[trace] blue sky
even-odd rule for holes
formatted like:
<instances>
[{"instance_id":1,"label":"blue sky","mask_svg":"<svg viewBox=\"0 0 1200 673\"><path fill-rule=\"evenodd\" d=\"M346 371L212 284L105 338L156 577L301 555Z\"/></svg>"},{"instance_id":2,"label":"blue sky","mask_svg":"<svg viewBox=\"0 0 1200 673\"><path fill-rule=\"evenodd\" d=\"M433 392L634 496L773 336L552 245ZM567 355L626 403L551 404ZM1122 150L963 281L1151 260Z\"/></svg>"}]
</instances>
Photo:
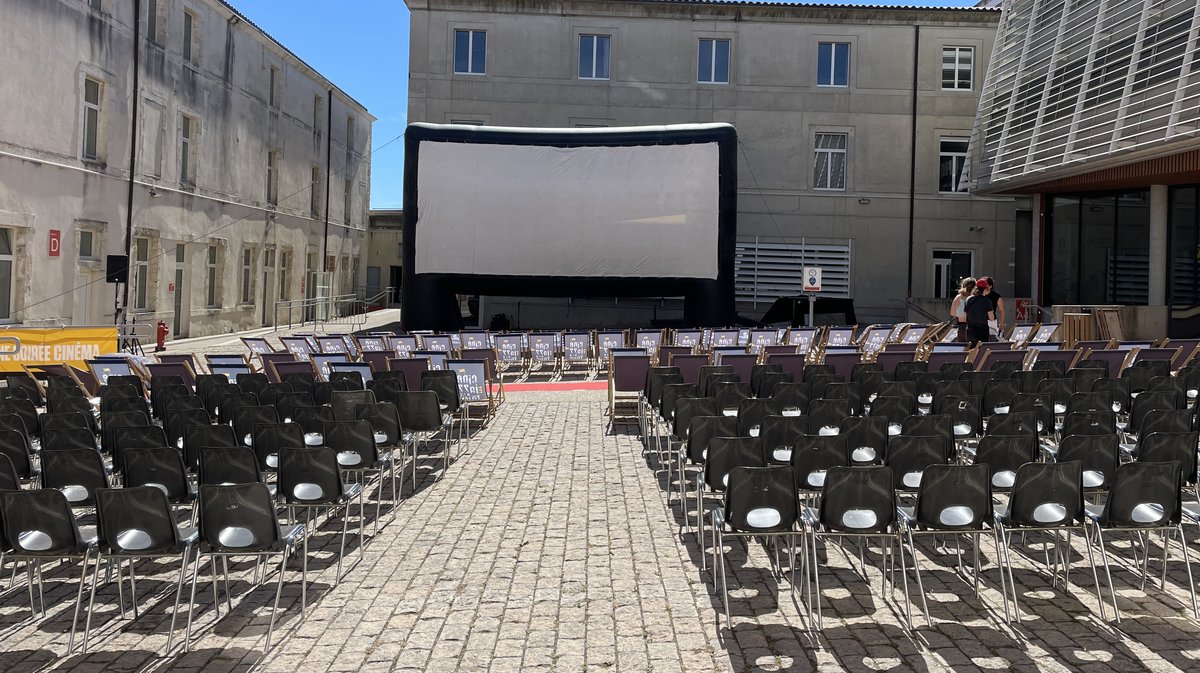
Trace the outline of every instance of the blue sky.
<instances>
[{"instance_id":1,"label":"blue sky","mask_svg":"<svg viewBox=\"0 0 1200 673\"><path fill-rule=\"evenodd\" d=\"M371 207L376 208L398 208L402 206L403 142L399 140L381 147L403 134L407 121L407 87L409 14L403 0L230 0L231 4L367 108L377 119L373 127L373 146L380 149L372 155ZM904 2L881 0L840 0L842 4L918 5L933 6L973 6L976 0L911 0Z\"/></svg>"}]
</instances>

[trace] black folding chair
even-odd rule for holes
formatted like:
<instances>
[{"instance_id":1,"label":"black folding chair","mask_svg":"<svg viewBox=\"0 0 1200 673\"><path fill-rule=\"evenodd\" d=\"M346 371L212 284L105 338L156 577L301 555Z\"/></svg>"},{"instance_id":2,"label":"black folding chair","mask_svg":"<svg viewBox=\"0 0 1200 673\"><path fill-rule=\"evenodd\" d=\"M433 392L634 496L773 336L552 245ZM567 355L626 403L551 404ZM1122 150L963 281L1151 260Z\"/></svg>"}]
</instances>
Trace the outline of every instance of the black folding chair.
<instances>
[{"instance_id":1,"label":"black folding chair","mask_svg":"<svg viewBox=\"0 0 1200 673\"><path fill-rule=\"evenodd\" d=\"M342 522L341 538L335 577L335 586L340 582L347 534L350 502L357 498L359 506L359 548L361 561L364 545L364 511L363 494L365 489L360 484L344 482L336 453L331 447L288 447L281 450L278 490L284 505L289 509L289 520L295 521L293 509L302 509L310 514L321 509L341 510ZM311 516L307 516L305 526L311 522Z\"/></svg>"},{"instance_id":2,"label":"black folding chair","mask_svg":"<svg viewBox=\"0 0 1200 673\"><path fill-rule=\"evenodd\" d=\"M271 494L265 485L258 483L223 486L201 485L199 496L199 515L200 543L192 576L191 597L192 607L189 611L185 649L190 649L191 634L197 582L201 558L208 556L214 579L214 596L216 592L216 559L221 558L225 563L229 557L251 556L261 561L269 556L279 556L280 560L275 598L263 653L270 649L285 573L286 561L298 545L302 546L301 611L307 610L307 573L308 547L304 527L299 525L282 527L277 519ZM229 601L228 575L226 571L226 594ZM215 603L219 618L219 598Z\"/></svg>"},{"instance_id":3,"label":"black folding chair","mask_svg":"<svg viewBox=\"0 0 1200 673\"><path fill-rule=\"evenodd\" d=\"M41 615L46 616L41 570L41 563L66 559L80 559L81 571L67 653L74 653L74 642L89 564L96 549L96 537L82 535L66 497L58 490L48 488L36 490L0 491L0 528L3 532L0 547L7 544L12 550L6 555L9 560L25 562L31 611L36 618L38 611L34 599L34 585L36 580Z\"/></svg>"},{"instance_id":4,"label":"black folding chair","mask_svg":"<svg viewBox=\"0 0 1200 673\"><path fill-rule=\"evenodd\" d=\"M724 545L725 537L760 538L776 541L780 537L786 538L794 592L795 556L795 539L799 533L797 501L792 470L787 466L753 467L738 466L731 469L724 504L711 512L711 523L715 538L714 543L714 573L719 576L726 622L731 627L727 582L727 566Z\"/></svg>"},{"instance_id":5,"label":"black folding chair","mask_svg":"<svg viewBox=\"0 0 1200 673\"><path fill-rule=\"evenodd\" d=\"M130 593L134 620L139 618L135 572L136 562L141 560L179 557L180 563L166 653L172 652L181 595L192 549L199 537L196 528L180 528L176 524L167 499L162 491L152 486L128 486L120 489L100 489L97 493L97 512L99 548L88 604L88 616L85 626L83 650L87 650L101 560L118 561L118 582L123 586L124 574L121 568L127 561ZM123 590L120 595L122 615L124 611Z\"/></svg>"}]
</instances>

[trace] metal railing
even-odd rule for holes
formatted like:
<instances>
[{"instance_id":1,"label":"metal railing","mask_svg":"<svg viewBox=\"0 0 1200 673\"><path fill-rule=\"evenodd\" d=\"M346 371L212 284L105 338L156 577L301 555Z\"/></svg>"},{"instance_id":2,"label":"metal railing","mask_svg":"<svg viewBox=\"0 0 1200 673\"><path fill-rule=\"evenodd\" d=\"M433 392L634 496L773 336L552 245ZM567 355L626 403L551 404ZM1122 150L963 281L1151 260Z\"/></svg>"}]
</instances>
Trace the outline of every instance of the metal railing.
<instances>
[{"instance_id":1,"label":"metal railing","mask_svg":"<svg viewBox=\"0 0 1200 673\"><path fill-rule=\"evenodd\" d=\"M369 309L381 305L388 309L393 288L389 287L370 297L354 294L348 294L324 297L276 301L274 307L273 331L301 326L311 323L315 328L331 325L347 326L353 328L365 324ZM281 320L281 316L286 317L286 321Z\"/></svg>"}]
</instances>

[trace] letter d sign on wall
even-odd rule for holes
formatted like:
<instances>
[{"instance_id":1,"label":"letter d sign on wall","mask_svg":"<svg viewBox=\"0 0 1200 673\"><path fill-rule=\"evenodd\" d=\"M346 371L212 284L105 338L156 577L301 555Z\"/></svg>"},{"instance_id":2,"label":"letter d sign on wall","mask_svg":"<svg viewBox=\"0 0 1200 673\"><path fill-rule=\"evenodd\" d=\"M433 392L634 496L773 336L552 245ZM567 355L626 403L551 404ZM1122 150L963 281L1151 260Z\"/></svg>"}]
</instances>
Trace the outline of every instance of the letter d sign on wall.
<instances>
[{"instance_id":1,"label":"letter d sign on wall","mask_svg":"<svg viewBox=\"0 0 1200 673\"><path fill-rule=\"evenodd\" d=\"M48 253L50 257L56 257L60 256L61 244L61 231L56 229L51 229L49 232L49 248Z\"/></svg>"}]
</instances>

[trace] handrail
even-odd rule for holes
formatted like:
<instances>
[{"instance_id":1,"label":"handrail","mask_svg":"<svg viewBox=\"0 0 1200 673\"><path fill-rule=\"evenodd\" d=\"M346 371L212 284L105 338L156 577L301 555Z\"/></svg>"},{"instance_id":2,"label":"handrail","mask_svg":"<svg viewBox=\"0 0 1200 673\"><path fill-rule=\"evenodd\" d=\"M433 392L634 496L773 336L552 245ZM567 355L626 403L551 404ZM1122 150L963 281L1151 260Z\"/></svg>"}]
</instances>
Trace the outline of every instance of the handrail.
<instances>
[{"instance_id":1,"label":"handrail","mask_svg":"<svg viewBox=\"0 0 1200 673\"><path fill-rule=\"evenodd\" d=\"M377 301L389 297L394 288L389 287L372 297L361 297L357 293L323 297L318 297L290 300L279 300L275 302L274 311L273 332L281 329L280 311L285 308L287 312L286 328L290 329L295 326L311 323L316 327L325 324L341 324L360 325L365 324L367 309ZM295 320L299 309L299 320Z\"/></svg>"},{"instance_id":2,"label":"handrail","mask_svg":"<svg viewBox=\"0 0 1200 673\"><path fill-rule=\"evenodd\" d=\"M905 301L908 309L917 313L926 318L931 323L940 323L945 321L945 316L937 316L918 304L910 298Z\"/></svg>"}]
</instances>

